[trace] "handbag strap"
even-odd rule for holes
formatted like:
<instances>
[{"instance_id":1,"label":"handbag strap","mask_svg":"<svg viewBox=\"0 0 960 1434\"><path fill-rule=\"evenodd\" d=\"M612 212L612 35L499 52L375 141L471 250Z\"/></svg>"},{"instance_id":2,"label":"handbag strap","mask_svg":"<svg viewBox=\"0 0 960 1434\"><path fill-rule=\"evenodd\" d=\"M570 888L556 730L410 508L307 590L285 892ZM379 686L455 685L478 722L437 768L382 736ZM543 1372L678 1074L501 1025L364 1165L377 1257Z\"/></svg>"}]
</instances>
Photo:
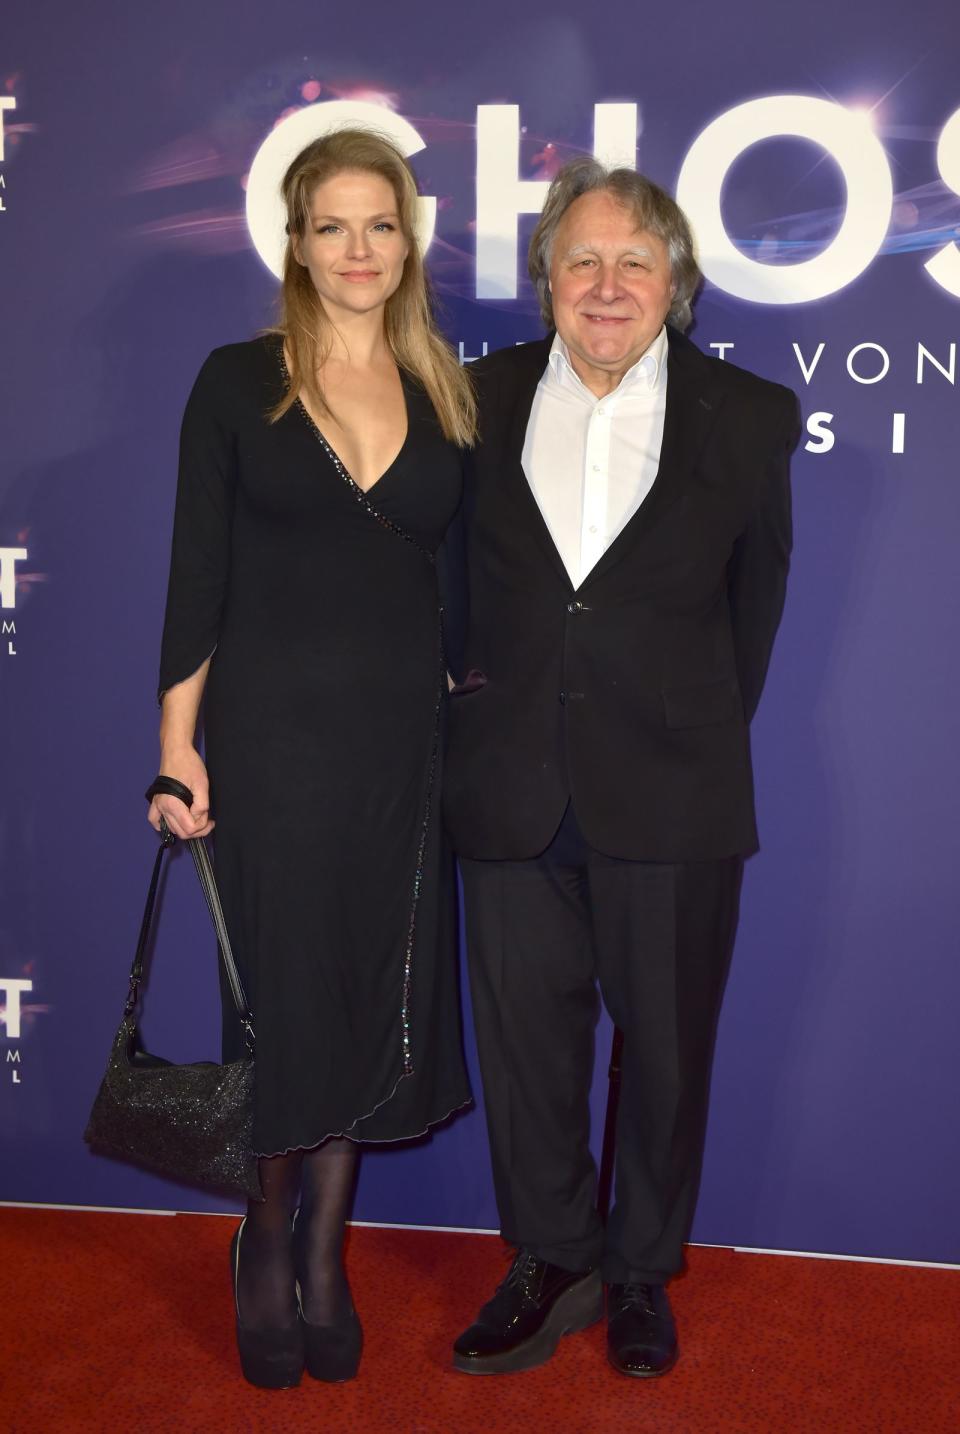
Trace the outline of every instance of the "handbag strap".
<instances>
[{"instance_id":1,"label":"handbag strap","mask_svg":"<svg viewBox=\"0 0 960 1434\"><path fill-rule=\"evenodd\" d=\"M206 903L216 932L219 952L235 1006L240 1017L248 1052L252 1055L254 1050L253 1021L233 955L210 858L202 838L190 838L185 842L191 853ZM125 1015L130 1016L136 1007L141 987L146 950L152 923L164 853L175 845L176 839L161 815L160 845L154 863L135 954L130 974L129 990L125 1007ZM146 793L148 801L158 794L172 795L191 807L194 798L188 787L172 778L158 777Z\"/></svg>"}]
</instances>

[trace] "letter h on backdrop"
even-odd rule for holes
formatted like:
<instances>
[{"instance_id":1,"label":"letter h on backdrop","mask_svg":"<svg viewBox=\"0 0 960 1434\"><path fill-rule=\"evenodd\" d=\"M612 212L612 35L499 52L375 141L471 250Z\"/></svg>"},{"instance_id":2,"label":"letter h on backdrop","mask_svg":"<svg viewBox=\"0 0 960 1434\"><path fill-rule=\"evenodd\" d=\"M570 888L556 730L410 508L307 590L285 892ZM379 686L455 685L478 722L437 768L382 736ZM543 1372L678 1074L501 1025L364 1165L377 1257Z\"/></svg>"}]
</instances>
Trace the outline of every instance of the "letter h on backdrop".
<instances>
[{"instance_id":1,"label":"letter h on backdrop","mask_svg":"<svg viewBox=\"0 0 960 1434\"><path fill-rule=\"evenodd\" d=\"M515 299L517 295L517 247L520 214L540 213L550 181L520 179L520 111L517 105L491 104L477 107L476 298L481 299ZM599 103L594 106L594 156L604 164L635 168L638 112L636 103Z\"/></svg>"}]
</instances>

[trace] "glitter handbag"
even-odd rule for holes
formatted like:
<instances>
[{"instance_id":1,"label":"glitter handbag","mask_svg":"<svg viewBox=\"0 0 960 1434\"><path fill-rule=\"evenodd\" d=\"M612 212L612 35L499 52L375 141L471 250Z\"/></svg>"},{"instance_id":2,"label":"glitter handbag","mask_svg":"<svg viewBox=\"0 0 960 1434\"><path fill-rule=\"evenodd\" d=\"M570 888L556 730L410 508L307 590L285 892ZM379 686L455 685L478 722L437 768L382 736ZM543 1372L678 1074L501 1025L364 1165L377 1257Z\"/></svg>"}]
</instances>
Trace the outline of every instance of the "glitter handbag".
<instances>
[{"instance_id":1,"label":"glitter handbag","mask_svg":"<svg viewBox=\"0 0 960 1434\"><path fill-rule=\"evenodd\" d=\"M242 1059L222 1065L210 1062L176 1064L146 1052L141 1045L136 1015L151 924L164 854L176 841L161 818L161 843L155 860L123 1014L84 1137L95 1152L134 1163L175 1180L257 1199L263 1199L252 1141L254 1062L254 1027L232 953L209 856L202 838L187 840L217 935L220 955L245 1035L246 1054ZM193 804L189 788L173 791L173 779L159 778L163 790Z\"/></svg>"}]
</instances>

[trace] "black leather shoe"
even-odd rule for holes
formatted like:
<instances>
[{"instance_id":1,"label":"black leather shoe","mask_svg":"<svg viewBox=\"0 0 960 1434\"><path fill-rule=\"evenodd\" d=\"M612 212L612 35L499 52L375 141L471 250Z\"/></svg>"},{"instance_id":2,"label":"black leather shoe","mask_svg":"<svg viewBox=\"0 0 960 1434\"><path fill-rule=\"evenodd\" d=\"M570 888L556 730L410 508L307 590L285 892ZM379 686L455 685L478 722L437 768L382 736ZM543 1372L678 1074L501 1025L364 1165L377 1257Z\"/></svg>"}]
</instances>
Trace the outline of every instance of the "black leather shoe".
<instances>
[{"instance_id":1,"label":"black leather shoe","mask_svg":"<svg viewBox=\"0 0 960 1434\"><path fill-rule=\"evenodd\" d=\"M238 1272L241 1237L245 1222L245 1218L233 1235L230 1252L236 1316L236 1337L242 1371L247 1381L258 1387L271 1389L290 1388L299 1385L304 1365L304 1348L301 1321L295 1316L291 1326L271 1329L252 1329L242 1325L238 1295Z\"/></svg>"},{"instance_id":2,"label":"black leather shoe","mask_svg":"<svg viewBox=\"0 0 960 1434\"><path fill-rule=\"evenodd\" d=\"M627 1283L610 1285L608 1289L608 1326L607 1345L609 1362L621 1373L633 1377L654 1377L665 1373L672 1368L679 1356L675 1326L665 1286L659 1284Z\"/></svg>"},{"instance_id":3,"label":"black leather shoe","mask_svg":"<svg viewBox=\"0 0 960 1434\"><path fill-rule=\"evenodd\" d=\"M454 1346L453 1368L467 1373L488 1374L522 1371L540 1365L552 1356L562 1336L588 1327L603 1316L602 1286L598 1272L569 1271L539 1259L521 1247L506 1278L480 1312L476 1322L457 1339Z\"/></svg>"}]
</instances>

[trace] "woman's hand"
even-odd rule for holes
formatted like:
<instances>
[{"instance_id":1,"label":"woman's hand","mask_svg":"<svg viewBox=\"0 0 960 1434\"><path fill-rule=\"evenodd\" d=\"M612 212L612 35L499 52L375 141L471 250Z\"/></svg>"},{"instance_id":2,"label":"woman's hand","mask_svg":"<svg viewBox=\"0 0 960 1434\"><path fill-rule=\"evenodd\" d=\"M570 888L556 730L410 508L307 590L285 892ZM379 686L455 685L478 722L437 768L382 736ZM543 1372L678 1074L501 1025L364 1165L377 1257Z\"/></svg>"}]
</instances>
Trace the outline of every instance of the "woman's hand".
<instances>
[{"instance_id":1,"label":"woman's hand","mask_svg":"<svg viewBox=\"0 0 960 1434\"><path fill-rule=\"evenodd\" d=\"M182 782L193 792L193 806L188 809L183 801L167 795L158 795L153 798L148 813L148 821L159 833L161 814L174 835L181 839L207 836L213 830L215 823L209 818L209 783L205 764L194 746L187 745L161 749L160 774Z\"/></svg>"},{"instance_id":2,"label":"woman's hand","mask_svg":"<svg viewBox=\"0 0 960 1434\"><path fill-rule=\"evenodd\" d=\"M192 791L194 799L191 809L174 797L160 795L153 798L148 814L149 823L159 832L161 814L174 835L181 839L204 837L212 831L214 824L209 818L209 783L205 766L194 744L199 708L210 663L209 657L190 677L168 689L163 695L160 734L160 774L182 782Z\"/></svg>"}]
</instances>

